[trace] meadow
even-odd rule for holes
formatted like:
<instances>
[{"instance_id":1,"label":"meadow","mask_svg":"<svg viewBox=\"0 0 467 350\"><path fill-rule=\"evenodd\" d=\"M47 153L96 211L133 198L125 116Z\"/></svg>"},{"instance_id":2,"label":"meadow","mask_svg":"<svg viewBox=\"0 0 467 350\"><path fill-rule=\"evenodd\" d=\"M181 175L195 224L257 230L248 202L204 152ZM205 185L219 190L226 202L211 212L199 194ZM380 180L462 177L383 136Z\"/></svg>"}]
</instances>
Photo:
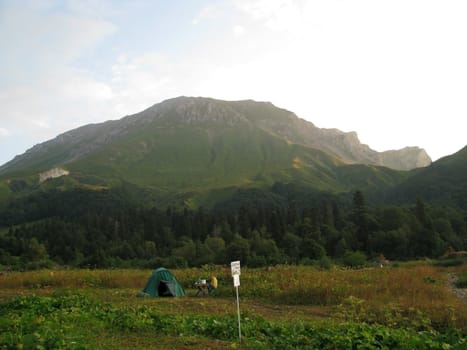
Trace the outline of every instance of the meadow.
<instances>
[{"instance_id":1,"label":"meadow","mask_svg":"<svg viewBox=\"0 0 467 350\"><path fill-rule=\"evenodd\" d=\"M0 275L0 349L259 349L467 349L467 304L453 292L450 282L453 276L465 277L467 265L442 267L424 261L379 268L349 269L337 268L326 270L302 266L278 266L266 268L242 268L240 292L240 302L242 325L242 343L238 338L235 292L229 267L217 266L172 270L186 290L186 298L137 298L137 294L144 286L152 270L49 270L4 273ZM192 282L201 277L207 278L214 273L219 279L219 288L209 297L196 297Z\"/></svg>"}]
</instances>

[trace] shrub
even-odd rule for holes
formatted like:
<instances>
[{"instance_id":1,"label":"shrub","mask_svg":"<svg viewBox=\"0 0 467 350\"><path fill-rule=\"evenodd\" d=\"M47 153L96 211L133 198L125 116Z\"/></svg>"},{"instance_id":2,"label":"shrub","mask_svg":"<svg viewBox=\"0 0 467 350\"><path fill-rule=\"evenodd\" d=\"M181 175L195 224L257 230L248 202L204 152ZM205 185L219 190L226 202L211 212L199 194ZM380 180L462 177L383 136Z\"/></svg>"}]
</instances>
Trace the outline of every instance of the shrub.
<instances>
[{"instance_id":1,"label":"shrub","mask_svg":"<svg viewBox=\"0 0 467 350\"><path fill-rule=\"evenodd\" d=\"M354 267L362 267L366 265L367 263L367 258L365 254L359 251L354 251L356 252L347 252L342 259L343 263L345 266Z\"/></svg>"},{"instance_id":2,"label":"shrub","mask_svg":"<svg viewBox=\"0 0 467 350\"><path fill-rule=\"evenodd\" d=\"M328 256L324 255L318 261L318 266L323 269L327 270L331 269L333 265L332 261Z\"/></svg>"}]
</instances>

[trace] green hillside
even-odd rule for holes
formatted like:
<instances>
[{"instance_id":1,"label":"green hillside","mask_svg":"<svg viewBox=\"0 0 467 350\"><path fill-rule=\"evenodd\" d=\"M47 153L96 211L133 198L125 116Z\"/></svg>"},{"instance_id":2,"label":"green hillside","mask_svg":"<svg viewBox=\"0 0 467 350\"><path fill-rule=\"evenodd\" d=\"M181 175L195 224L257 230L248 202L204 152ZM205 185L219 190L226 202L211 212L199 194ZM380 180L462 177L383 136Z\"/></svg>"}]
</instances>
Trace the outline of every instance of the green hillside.
<instances>
[{"instance_id":1,"label":"green hillside","mask_svg":"<svg viewBox=\"0 0 467 350\"><path fill-rule=\"evenodd\" d=\"M450 156L445 157L435 162L429 167L411 171L412 176L395 188L393 196L398 199L412 200L417 197L434 203L446 205L457 205L463 207L467 207L467 146L461 150Z\"/></svg>"},{"instance_id":2,"label":"green hillside","mask_svg":"<svg viewBox=\"0 0 467 350\"><path fill-rule=\"evenodd\" d=\"M119 185L125 182L154 193L162 192L179 196L183 193L182 197L192 203L215 202L217 196L223 197L229 188L268 188L277 182L290 183L301 183L314 190L340 192L360 188L369 188L397 183L402 177L401 173L385 168L360 165L349 165L320 151L287 142L260 129L244 125L228 128L202 128L182 126L178 127L160 127L154 125L143 130L135 130L114 142L102 147L97 151L76 161L62 166L71 173L59 179L45 181L40 185L27 185L26 190L44 189L58 186L63 189L84 186L91 189L100 189ZM7 172L2 178L10 179ZM20 189L18 193L25 192Z\"/></svg>"},{"instance_id":3,"label":"green hillside","mask_svg":"<svg viewBox=\"0 0 467 350\"><path fill-rule=\"evenodd\" d=\"M323 191L335 193L388 188L404 180L407 173L372 165L349 164L321 150L288 141L302 136L290 137L283 136L295 130L286 127L299 119L290 112L276 107L271 104L248 101L231 102L206 99L176 98L154 106L140 113L115 121L81 127L61 135L54 139L34 147L0 168L0 203L6 203L7 197L22 197L34 192L54 189L67 190L78 188L97 190L125 187L125 192L129 197L138 198L150 205L186 205L195 207L201 205L212 206L227 199L237 189L259 189L267 190L277 183L295 183L310 191ZM39 182L39 174L57 167L70 173L66 176Z\"/></svg>"}]
</instances>

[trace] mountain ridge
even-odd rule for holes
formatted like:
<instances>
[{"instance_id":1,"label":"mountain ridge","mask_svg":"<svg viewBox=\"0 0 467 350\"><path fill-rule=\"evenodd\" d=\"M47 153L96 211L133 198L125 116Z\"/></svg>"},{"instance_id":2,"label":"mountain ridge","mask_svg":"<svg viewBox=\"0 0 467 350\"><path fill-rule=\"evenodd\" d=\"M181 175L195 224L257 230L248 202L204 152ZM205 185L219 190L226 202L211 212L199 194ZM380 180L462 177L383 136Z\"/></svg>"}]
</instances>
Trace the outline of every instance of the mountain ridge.
<instances>
[{"instance_id":1,"label":"mountain ridge","mask_svg":"<svg viewBox=\"0 0 467 350\"><path fill-rule=\"evenodd\" d=\"M300 118L288 110L276 107L271 102L257 102L252 100L234 101L223 101L210 98L181 96L158 103L138 113L126 116L118 120L110 120L102 123L86 125L61 134L55 138L35 146L0 167L0 174L5 173L9 170L27 168L36 163L35 158L46 157L46 168L38 169L42 171L78 160L107 144L114 139L126 134L132 128L142 128L146 125L156 123L163 128L174 124L201 125L208 123L217 123L230 127L241 124L255 126L288 141L324 151L351 164L359 163L386 166L398 170L408 170L429 165L432 161L424 150L417 147L381 152L374 151L367 145L360 143L356 132L343 132L337 129L323 129L316 127L313 123ZM51 152L50 148L58 145L62 147L59 151Z\"/></svg>"},{"instance_id":2,"label":"mountain ridge","mask_svg":"<svg viewBox=\"0 0 467 350\"><path fill-rule=\"evenodd\" d=\"M306 137L322 131L311 123L301 119L291 112L266 102L244 101L222 101L206 98L179 97L155 105L139 113L103 123L86 125L62 134L44 143L37 145L0 168L0 201L5 203L5 197L27 196L31 192L43 189L58 189L67 190L78 187L94 190L109 189L121 186L131 189L164 205L175 201L191 205L207 203L213 204L236 188L269 188L276 183L297 183L313 191L346 192L361 188L382 188L400 183L406 177L402 172L374 164L360 164L354 160L350 162L336 155L346 150L332 152L325 149L335 147L332 143L319 148L312 147ZM338 132L339 135L356 139L356 134ZM298 130L305 130L301 136Z\"/></svg>"}]
</instances>

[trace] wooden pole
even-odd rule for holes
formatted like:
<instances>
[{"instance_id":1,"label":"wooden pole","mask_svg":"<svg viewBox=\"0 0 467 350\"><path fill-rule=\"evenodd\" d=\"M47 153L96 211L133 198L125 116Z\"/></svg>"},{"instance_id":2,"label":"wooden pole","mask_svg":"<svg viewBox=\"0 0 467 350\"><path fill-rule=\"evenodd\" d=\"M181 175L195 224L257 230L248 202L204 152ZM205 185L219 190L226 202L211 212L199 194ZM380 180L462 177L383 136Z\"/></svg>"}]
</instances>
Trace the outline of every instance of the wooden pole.
<instances>
[{"instance_id":1,"label":"wooden pole","mask_svg":"<svg viewBox=\"0 0 467 350\"><path fill-rule=\"evenodd\" d=\"M239 297L238 286L236 286L236 290L237 304L238 322L239 341L240 343L241 341L241 325L240 312L239 301Z\"/></svg>"}]
</instances>

